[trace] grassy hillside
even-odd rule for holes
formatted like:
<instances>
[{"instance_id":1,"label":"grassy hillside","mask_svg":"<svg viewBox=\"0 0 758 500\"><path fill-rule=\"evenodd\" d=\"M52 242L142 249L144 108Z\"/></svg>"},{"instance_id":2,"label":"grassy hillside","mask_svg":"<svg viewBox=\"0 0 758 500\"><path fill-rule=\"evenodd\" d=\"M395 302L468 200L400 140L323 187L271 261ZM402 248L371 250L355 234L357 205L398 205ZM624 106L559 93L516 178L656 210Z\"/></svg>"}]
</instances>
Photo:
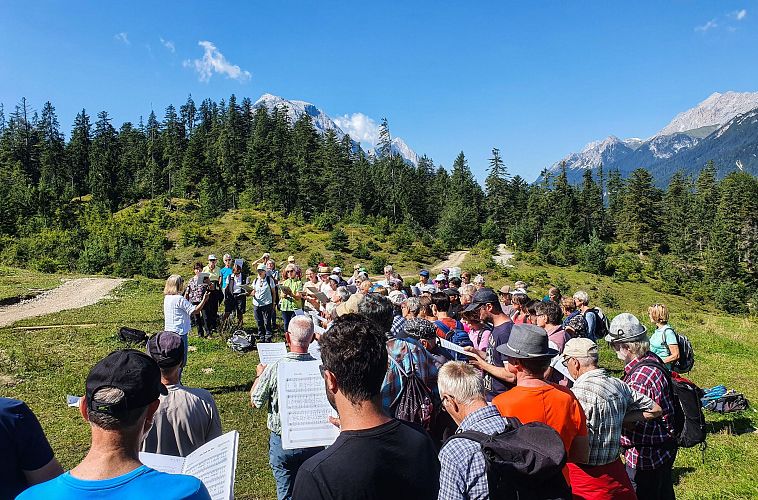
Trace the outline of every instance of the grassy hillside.
<instances>
[{"instance_id":1,"label":"grassy hillside","mask_svg":"<svg viewBox=\"0 0 758 500\"><path fill-rule=\"evenodd\" d=\"M3 396L24 399L39 417L59 459L67 469L84 457L89 443L89 431L76 410L65 405L66 394L82 395L86 373L96 361L112 350L123 346L116 336L118 325L131 325L150 331L162 329L162 281L139 278L129 282L116 291L112 298L85 308L23 321L18 325L98 323L92 328L66 327L41 331L0 329L0 384ZM672 325L693 340L697 359L691 378L703 387L722 383L742 391L753 401L758 401L758 376L754 371L753 354L758 346L758 341L752 333L758 326L757 320L716 313L711 306L656 292L644 284L619 283L606 278L558 267L536 267L518 261L513 269L492 269L487 276L488 284L496 287L519 278L528 281L535 296L541 296L552 282L571 292L582 287L610 316L625 310L643 317L648 304L664 301L672 310ZM210 389L217 401L225 431L235 429L240 431L240 449L236 487L237 499L275 498L274 482L268 464L266 418L265 411L250 409L248 393L258 360L257 353L235 354L217 339L202 339L192 336L188 367L183 378L186 384ZM758 497L758 487L754 479L758 473L758 413L750 412L723 417L707 413L711 433L704 464L698 449L681 450L675 466L677 497L681 499L737 499ZM236 237L234 226L241 223L242 212L220 220L211 233ZM191 248L180 247L172 251L177 269L194 259ZM615 371L622 367L607 346L602 346L602 363ZM484 257L473 253L464 267L484 270L491 266ZM327 234L323 231L308 236L303 227L300 238L314 244ZM204 254L210 249L218 253L225 251L209 246L196 249ZM304 249L297 257L309 255ZM0 287L8 278L1 276Z\"/></svg>"},{"instance_id":2,"label":"grassy hillside","mask_svg":"<svg viewBox=\"0 0 758 500\"><path fill-rule=\"evenodd\" d=\"M37 271L4 266L0 266L0 303L10 302L21 298L30 297L36 295L42 291L56 287L61 283L62 275L41 273Z\"/></svg>"}]
</instances>

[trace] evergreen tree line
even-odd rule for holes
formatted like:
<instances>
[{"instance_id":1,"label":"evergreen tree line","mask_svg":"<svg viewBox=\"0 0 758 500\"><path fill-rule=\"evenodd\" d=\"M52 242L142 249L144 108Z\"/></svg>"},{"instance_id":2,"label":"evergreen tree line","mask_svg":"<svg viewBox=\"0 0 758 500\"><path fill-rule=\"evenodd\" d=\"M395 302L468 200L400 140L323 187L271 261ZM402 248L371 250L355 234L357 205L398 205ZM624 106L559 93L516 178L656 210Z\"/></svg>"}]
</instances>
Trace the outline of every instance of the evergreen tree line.
<instances>
[{"instance_id":1,"label":"evergreen tree line","mask_svg":"<svg viewBox=\"0 0 758 500\"><path fill-rule=\"evenodd\" d=\"M415 229L417 235L434 236L448 248L472 245L482 239L507 243L539 261L561 265L578 264L588 271L615 275L620 278L655 277L667 291L713 293L735 301L728 309L744 308L757 283L755 258L758 247L758 181L747 173L734 173L718 182L713 164L706 165L696 180L677 173L665 192L655 187L650 172L640 168L624 180L618 172L586 171L581 186L570 186L564 170L555 175L543 174L540 184L530 184L519 176L510 176L499 150L493 148L484 189L476 182L461 151L449 172L424 156L415 167L392 153L390 132L386 120L382 121L378 156L368 155L348 136L339 137L332 131L319 135L307 113L291 124L285 109L254 108L247 97L239 103L234 95L217 103L207 98L197 107L191 96L179 109L168 105L161 120L151 111L146 122L126 122L116 130L106 110L98 113L94 122L85 109L78 113L67 141L63 135L53 105L47 101L38 114L24 99L8 114L0 105L0 170L6 181L0 187L0 248L32 236L46 235L41 244L15 245L15 262L21 262L48 246L60 252L61 245L70 252L70 268L93 273L102 263L116 262L118 271L159 275L165 267L165 234L160 223L122 224L112 214L143 199L174 197L195 199L203 219L210 219L231 208L256 207L300 216L305 220L356 220L367 214Z\"/></svg>"}]
</instances>

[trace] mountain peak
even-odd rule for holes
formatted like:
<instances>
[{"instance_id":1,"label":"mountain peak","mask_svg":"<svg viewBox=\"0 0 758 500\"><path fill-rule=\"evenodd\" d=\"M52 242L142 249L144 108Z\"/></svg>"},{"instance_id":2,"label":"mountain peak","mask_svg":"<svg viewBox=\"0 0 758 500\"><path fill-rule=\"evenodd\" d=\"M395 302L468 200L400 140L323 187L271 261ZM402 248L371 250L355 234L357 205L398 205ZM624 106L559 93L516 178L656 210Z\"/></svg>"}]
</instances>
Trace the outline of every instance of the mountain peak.
<instances>
[{"instance_id":1,"label":"mountain peak","mask_svg":"<svg viewBox=\"0 0 758 500\"><path fill-rule=\"evenodd\" d=\"M655 135L662 136L707 127L723 125L736 116L747 112L758 107L758 92L739 92L729 91L724 93L714 92L696 106L675 116L669 124Z\"/></svg>"}]
</instances>

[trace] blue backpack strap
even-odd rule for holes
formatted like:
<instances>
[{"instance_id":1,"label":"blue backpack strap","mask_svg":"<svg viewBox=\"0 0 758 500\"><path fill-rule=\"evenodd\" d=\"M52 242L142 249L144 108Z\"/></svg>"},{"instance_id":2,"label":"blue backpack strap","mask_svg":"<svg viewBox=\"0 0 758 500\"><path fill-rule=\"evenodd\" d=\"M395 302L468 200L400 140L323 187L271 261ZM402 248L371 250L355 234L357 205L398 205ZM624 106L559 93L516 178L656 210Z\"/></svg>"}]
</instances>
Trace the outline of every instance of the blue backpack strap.
<instances>
[{"instance_id":1,"label":"blue backpack strap","mask_svg":"<svg viewBox=\"0 0 758 500\"><path fill-rule=\"evenodd\" d=\"M447 337L451 331L451 328L449 327L440 320L436 320L434 323L440 330L442 330L443 334Z\"/></svg>"}]
</instances>

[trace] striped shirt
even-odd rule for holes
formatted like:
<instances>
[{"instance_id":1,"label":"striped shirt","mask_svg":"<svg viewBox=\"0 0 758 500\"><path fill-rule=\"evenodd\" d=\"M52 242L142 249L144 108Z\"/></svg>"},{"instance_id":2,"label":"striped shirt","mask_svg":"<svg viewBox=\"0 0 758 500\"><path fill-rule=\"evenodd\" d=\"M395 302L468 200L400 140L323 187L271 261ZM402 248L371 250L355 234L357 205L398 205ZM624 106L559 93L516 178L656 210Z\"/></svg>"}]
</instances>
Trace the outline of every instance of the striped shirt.
<instances>
[{"instance_id":1,"label":"striped shirt","mask_svg":"<svg viewBox=\"0 0 758 500\"><path fill-rule=\"evenodd\" d=\"M584 373L577 378L571 390L579 401L586 415L589 440L589 458L586 463L593 466L604 465L612 462L618 459L621 451L620 437L624 418L627 412L637 410L650 410L655 403L652 399L632 389L622 381L611 377L602 369L598 368Z\"/></svg>"}]
</instances>

